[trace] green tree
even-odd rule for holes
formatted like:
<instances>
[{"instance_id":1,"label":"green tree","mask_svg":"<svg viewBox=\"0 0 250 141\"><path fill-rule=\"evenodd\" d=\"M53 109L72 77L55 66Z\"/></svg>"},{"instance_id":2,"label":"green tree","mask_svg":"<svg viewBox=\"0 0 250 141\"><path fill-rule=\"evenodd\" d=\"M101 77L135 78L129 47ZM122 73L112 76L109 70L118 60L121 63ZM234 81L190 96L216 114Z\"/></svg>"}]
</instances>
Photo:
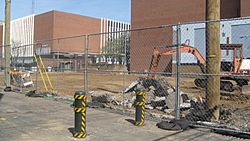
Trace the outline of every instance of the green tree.
<instances>
[{"instance_id":1,"label":"green tree","mask_svg":"<svg viewBox=\"0 0 250 141\"><path fill-rule=\"evenodd\" d=\"M122 62L122 59L126 59L124 61L128 69L129 69L130 59L130 36L127 32L122 34L121 33L120 37L114 38L109 38L105 45L102 49L102 55L109 56L111 56L117 58L119 62Z\"/></svg>"},{"instance_id":2,"label":"green tree","mask_svg":"<svg viewBox=\"0 0 250 141\"><path fill-rule=\"evenodd\" d=\"M115 55L124 55L128 46L129 46L129 42L130 38L128 34L123 34L119 37L115 38L109 38L105 45L102 49L102 53L104 54Z\"/></svg>"}]
</instances>

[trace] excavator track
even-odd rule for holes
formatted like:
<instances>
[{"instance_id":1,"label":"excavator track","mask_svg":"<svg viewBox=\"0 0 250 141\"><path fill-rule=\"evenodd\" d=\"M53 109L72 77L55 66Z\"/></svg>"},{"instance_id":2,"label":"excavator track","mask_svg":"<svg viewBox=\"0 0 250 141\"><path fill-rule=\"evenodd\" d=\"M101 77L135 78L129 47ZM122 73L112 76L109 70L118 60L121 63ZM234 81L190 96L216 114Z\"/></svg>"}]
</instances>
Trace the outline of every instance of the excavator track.
<instances>
[{"instance_id":1,"label":"excavator track","mask_svg":"<svg viewBox=\"0 0 250 141\"><path fill-rule=\"evenodd\" d=\"M236 86L240 86L241 87L245 85L248 85L248 81L247 81L244 79L236 79L228 78L224 78L222 79L221 77L220 85L220 89L225 91L232 92L234 91L234 87ZM196 86L202 88L206 88L207 84L207 80L203 78L197 78L199 79L195 79L194 82Z\"/></svg>"}]
</instances>

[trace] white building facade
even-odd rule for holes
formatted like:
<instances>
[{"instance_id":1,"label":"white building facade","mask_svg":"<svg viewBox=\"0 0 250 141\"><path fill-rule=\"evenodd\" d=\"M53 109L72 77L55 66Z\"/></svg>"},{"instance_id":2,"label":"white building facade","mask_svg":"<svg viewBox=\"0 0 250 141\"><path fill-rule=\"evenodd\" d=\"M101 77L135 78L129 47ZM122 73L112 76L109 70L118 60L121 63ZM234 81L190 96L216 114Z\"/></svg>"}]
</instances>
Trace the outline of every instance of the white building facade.
<instances>
[{"instance_id":1,"label":"white building facade","mask_svg":"<svg viewBox=\"0 0 250 141\"><path fill-rule=\"evenodd\" d=\"M34 15L30 15L32 16L29 16L21 18L11 21L11 34L10 39L12 47L12 55L18 57L31 57L33 56L33 52L34 34Z\"/></svg>"},{"instance_id":2,"label":"white building facade","mask_svg":"<svg viewBox=\"0 0 250 141\"><path fill-rule=\"evenodd\" d=\"M244 19L240 20L224 21L220 22L220 43L223 44L229 43L230 44L242 44L243 46L243 57L246 58L250 58L250 19ZM198 23L196 24L191 24L181 25L181 36L180 36L182 45L183 44L187 44L196 48L197 48L204 58L206 57L206 46L205 27L205 23ZM191 54L185 53L181 53L181 63L197 63L197 61L196 57ZM222 60L225 61L232 61L233 57L233 52L231 51L222 51ZM174 27L174 31L176 32L176 27ZM174 40L176 39L174 36ZM177 41L172 41L175 42Z\"/></svg>"},{"instance_id":3,"label":"white building facade","mask_svg":"<svg viewBox=\"0 0 250 141\"><path fill-rule=\"evenodd\" d=\"M100 63L117 64L124 64L125 59L122 59L122 62L117 59L117 58L112 56L112 55L121 53L125 51L120 51L121 47L120 45L123 44L124 46L124 43L118 43L119 41L122 42L122 40L128 40L126 39L121 39L124 38L129 38L129 31L131 28L131 27L130 23L123 22L121 21L106 19L101 19L101 32L100 37L101 35L100 50L100 54L103 56L96 57L96 63ZM106 55L109 54L110 56ZM117 41L117 43L114 42Z\"/></svg>"},{"instance_id":4,"label":"white building facade","mask_svg":"<svg viewBox=\"0 0 250 141\"><path fill-rule=\"evenodd\" d=\"M11 21L10 41L11 49L11 53L13 57L31 57L33 56L33 52L34 34L34 15L30 15L32 16L28 16L14 20ZM3 45L2 51L4 57L4 46ZM4 23L3 25L3 39L4 37ZM4 41L4 39L2 40ZM2 43L4 44L4 42Z\"/></svg>"}]
</instances>

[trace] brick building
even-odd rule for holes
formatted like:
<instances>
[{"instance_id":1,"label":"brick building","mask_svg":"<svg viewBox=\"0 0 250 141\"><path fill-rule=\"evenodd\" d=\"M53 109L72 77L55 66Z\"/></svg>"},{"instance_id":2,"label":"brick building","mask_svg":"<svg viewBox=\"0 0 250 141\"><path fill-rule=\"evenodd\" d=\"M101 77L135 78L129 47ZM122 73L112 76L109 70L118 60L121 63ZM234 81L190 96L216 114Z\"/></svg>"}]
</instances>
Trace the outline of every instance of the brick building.
<instances>
[{"instance_id":1,"label":"brick building","mask_svg":"<svg viewBox=\"0 0 250 141\"><path fill-rule=\"evenodd\" d=\"M20 58L28 63L33 60L33 56L34 52L44 56L44 60L45 64L52 66L58 66L57 58L61 59L60 62L62 64L69 64L68 67L76 67L75 64L79 64L79 60L83 61L82 60L84 52L85 44L85 37L80 35L95 33L108 32L112 32L130 29L130 24L125 22L107 19L101 19L84 16L75 14L67 13L59 11L51 11L36 15L32 15L13 20L11 22L11 38L12 56L15 57ZM109 39L118 38L118 36L111 36L114 34L105 34L89 38L89 53L93 55L98 55L102 54L102 49L107 43ZM0 25L0 44L3 45L2 39L3 31L3 26ZM69 37L72 36L80 36L78 37L70 38L66 39L65 37ZM31 45L38 42L42 44L35 45ZM20 48L14 49L14 47L25 46ZM61 40L53 40L59 38ZM1 49L3 52L4 48ZM109 36L108 38L105 36ZM82 66L80 65L78 68Z\"/></svg>"},{"instance_id":2,"label":"brick building","mask_svg":"<svg viewBox=\"0 0 250 141\"><path fill-rule=\"evenodd\" d=\"M175 23L182 22L201 21L205 20L205 16L206 0L159 0L155 1L143 0L131 0L132 8L131 23L132 29L160 25L177 24ZM148 70L150 64L151 58L153 52L153 48L161 46L172 45L173 41L173 27L168 27L164 29L157 29L144 31L140 31L140 37L138 32L133 32L131 36L131 70ZM241 17L250 16L250 0L221 0L221 19ZM171 71L173 66L170 64L171 58L165 58L165 63L160 65L160 70Z\"/></svg>"},{"instance_id":3,"label":"brick building","mask_svg":"<svg viewBox=\"0 0 250 141\"><path fill-rule=\"evenodd\" d=\"M73 14L56 11L51 11L46 13L45 13L35 16L34 25L34 39L35 41L44 40L49 40L53 39L66 37L70 36L74 36L92 33L96 33L101 32L101 19L99 19ZM81 37L77 38L67 39L51 42L49 43L53 52L66 52L71 53L75 52L79 53L83 53L84 49L84 42L85 38L84 37ZM96 41L92 46L92 53L99 53L100 51L100 38L96 40Z\"/></svg>"}]
</instances>

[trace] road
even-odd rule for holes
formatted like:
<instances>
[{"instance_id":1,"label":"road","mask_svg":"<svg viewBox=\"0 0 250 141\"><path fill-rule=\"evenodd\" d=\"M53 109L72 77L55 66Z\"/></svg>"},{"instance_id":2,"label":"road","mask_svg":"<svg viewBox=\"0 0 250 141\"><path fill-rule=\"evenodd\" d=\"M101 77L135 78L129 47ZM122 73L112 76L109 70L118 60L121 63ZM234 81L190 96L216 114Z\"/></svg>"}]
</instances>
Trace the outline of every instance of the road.
<instances>
[{"instance_id":1,"label":"road","mask_svg":"<svg viewBox=\"0 0 250 141\"><path fill-rule=\"evenodd\" d=\"M4 95L0 101L0 140L3 141L71 141L77 140L73 138L69 130L72 129L74 124L74 114L72 109L69 104L40 98L35 98L25 97L24 95L15 93L4 93ZM126 141L130 140L137 141L198 141L202 140L211 141L235 141L239 139L224 136L210 132L208 129L190 129L183 132L169 131L158 129L155 125L156 123L152 121L146 121L146 125L142 127L137 127L128 122L134 118L121 115L93 109L87 109L87 138L78 140L89 141Z\"/></svg>"}]
</instances>

